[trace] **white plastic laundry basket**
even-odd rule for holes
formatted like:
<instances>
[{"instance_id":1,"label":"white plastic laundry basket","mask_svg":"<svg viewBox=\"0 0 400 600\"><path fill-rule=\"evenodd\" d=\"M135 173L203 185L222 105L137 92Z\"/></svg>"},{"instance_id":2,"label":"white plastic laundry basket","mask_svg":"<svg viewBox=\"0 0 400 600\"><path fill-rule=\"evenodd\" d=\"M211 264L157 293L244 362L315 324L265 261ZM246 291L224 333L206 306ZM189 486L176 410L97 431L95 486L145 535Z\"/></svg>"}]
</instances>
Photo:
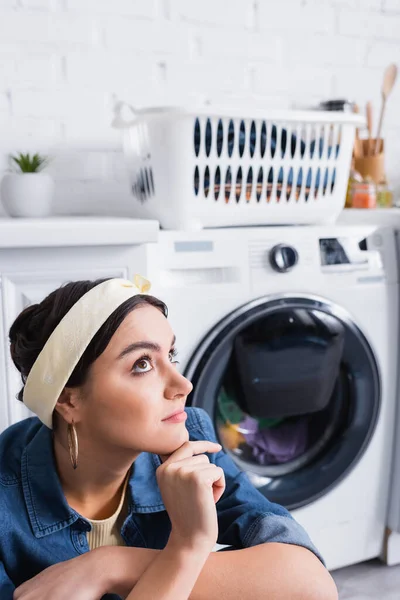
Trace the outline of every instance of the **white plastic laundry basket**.
<instances>
[{"instance_id":1,"label":"white plastic laundry basket","mask_svg":"<svg viewBox=\"0 0 400 600\"><path fill-rule=\"evenodd\" d=\"M364 120L353 114L316 111L302 112L285 110L247 115L214 113L211 109L191 112L176 108L159 108L138 111L130 107L135 117L128 122L121 117L123 103L118 103L113 126L123 129L125 155L130 176L131 188L136 216L157 219L164 229L185 229L242 225L313 224L334 222L344 206L355 130Z\"/></svg>"}]
</instances>

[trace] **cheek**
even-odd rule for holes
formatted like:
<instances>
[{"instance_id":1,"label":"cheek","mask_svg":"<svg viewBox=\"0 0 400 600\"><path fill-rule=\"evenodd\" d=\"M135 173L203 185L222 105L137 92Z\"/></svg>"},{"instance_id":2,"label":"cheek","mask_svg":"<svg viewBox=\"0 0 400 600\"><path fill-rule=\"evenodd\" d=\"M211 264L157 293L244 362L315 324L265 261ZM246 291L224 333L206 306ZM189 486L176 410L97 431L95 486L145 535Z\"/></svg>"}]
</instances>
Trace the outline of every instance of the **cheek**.
<instances>
[{"instance_id":1,"label":"cheek","mask_svg":"<svg viewBox=\"0 0 400 600\"><path fill-rule=\"evenodd\" d=\"M184 424L167 425L161 422L169 403L163 397L163 389L156 378L146 377L118 376L98 378L85 407L85 420L90 424L91 434L107 442L111 445L159 454L170 454L190 438Z\"/></svg>"},{"instance_id":2,"label":"cheek","mask_svg":"<svg viewBox=\"0 0 400 600\"><path fill-rule=\"evenodd\" d=\"M139 423L145 427L158 422L163 415L163 389L156 377L149 381L150 377L144 376L135 377L129 374L112 373L96 379L96 384L91 388L90 401L87 407L96 414L96 418L100 420L106 419L123 425L125 421L130 426L134 423Z\"/></svg>"}]
</instances>

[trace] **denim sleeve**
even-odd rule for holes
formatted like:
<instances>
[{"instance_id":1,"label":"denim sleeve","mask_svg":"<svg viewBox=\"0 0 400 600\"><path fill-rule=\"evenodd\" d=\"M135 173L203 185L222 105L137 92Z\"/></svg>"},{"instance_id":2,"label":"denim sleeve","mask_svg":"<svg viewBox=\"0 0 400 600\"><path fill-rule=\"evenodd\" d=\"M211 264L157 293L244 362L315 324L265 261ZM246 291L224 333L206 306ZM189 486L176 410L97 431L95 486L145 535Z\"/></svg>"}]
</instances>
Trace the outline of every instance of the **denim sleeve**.
<instances>
[{"instance_id":1,"label":"denim sleeve","mask_svg":"<svg viewBox=\"0 0 400 600\"><path fill-rule=\"evenodd\" d=\"M6 573L3 563L0 560L0 596L1 600L13 600L13 595L15 587L11 581Z\"/></svg>"},{"instance_id":2,"label":"denim sleeve","mask_svg":"<svg viewBox=\"0 0 400 600\"><path fill-rule=\"evenodd\" d=\"M221 467L225 472L226 486L225 492L217 504L217 508L219 531L218 544L233 546L235 548L245 548L268 542L284 543L302 546L310 550L323 562L323 559L300 524L294 519L286 509L279 505L271 502L253 486L246 474L237 467L232 459L223 450L218 453L210 456L210 461ZM196 409L201 425L201 429L205 439L212 441L217 441L215 431L209 415L202 409Z\"/></svg>"}]
</instances>

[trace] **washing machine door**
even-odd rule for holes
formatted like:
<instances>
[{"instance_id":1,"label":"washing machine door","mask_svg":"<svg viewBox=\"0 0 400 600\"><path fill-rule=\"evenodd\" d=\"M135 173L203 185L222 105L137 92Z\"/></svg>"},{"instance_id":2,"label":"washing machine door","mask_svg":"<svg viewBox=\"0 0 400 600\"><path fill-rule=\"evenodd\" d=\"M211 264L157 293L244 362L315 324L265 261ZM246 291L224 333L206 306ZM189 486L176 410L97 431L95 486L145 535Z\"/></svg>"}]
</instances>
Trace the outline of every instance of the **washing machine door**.
<instances>
[{"instance_id":1,"label":"washing machine door","mask_svg":"<svg viewBox=\"0 0 400 600\"><path fill-rule=\"evenodd\" d=\"M187 404L204 408L213 419L219 441L241 469L247 472L251 481L269 499L292 509L306 505L325 494L349 473L366 450L377 422L380 403L380 377L374 354L364 335L343 309L320 298L306 296L262 298L245 305L228 315L207 334L189 361L184 374L195 384Z\"/></svg>"}]
</instances>

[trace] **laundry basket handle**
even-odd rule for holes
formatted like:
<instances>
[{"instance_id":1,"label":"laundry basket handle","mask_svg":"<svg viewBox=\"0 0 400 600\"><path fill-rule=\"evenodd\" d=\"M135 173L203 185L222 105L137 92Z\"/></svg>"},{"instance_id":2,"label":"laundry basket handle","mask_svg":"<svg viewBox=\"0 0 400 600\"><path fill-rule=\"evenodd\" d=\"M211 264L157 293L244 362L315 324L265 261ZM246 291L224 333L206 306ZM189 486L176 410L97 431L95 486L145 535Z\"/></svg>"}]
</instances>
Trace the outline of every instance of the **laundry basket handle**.
<instances>
[{"instance_id":1,"label":"laundry basket handle","mask_svg":"<svg viewBox=\"0 0 400 600\"><path fill-rule=\"evenodd\" d=\"M114 117L112 123L111 122L112 127L119 129L123 129L131 127L135 122L139 113L142 111L136 109L131 105L123 101L117 101L114 106ZM123 110L126 106L134 116L133 120L127 121L122 115Z\"/></svg>"}]
</instances>

